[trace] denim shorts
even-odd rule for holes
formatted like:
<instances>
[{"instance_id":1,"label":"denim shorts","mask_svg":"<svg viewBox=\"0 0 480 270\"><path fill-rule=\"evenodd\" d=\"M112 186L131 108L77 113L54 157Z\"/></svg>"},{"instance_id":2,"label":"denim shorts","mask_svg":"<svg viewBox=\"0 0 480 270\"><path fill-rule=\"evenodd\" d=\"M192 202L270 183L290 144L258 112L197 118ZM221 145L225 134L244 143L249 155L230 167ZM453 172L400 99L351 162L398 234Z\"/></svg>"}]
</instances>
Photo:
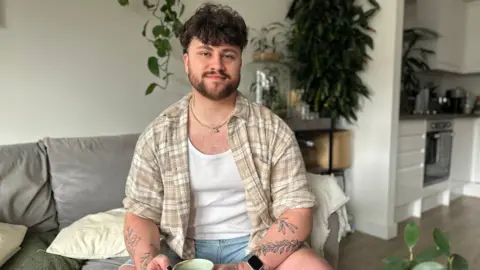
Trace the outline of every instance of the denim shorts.
<instances>
[{"instance_id":1,"label":"denim shorts","mask_svg":"<svg viewBox=\"0 0 480 270\"><path fill-rule=\"evenodd\" d=\"M207 259L211 261L215 264L227 264L245 261L249 258L249 254L245 253L249 242L249 236L245 236L237 238L221 240L194 240L196 252L195 258ZM162 241L162 244L160 249L162 254L168 257L171 263L172 267L183 260ZM130 259L122 265L133 265L132 259Z\"/></svg>"}]
</instances>

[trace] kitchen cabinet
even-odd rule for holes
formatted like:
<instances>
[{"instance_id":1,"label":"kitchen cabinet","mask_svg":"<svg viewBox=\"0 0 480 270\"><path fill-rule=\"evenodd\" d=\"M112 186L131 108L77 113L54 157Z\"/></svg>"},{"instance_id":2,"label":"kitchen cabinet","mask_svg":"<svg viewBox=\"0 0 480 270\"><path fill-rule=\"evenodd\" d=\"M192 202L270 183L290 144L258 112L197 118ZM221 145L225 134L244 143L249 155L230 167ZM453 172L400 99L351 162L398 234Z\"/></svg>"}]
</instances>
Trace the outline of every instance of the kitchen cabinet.
<instances>
[{"instance_id":1,"label":"kitchen cabinet","mask_svg":"<svg viewBox=\"0 0 480 270\"><path fill-rule=\"evenodd\" d=\"M426 132L426 120L401 120L399 123L396 163L395 207L394 217L396 222L400 222L412 216L420 217L421 213L423 189L424 169L425 144Z\"/></svg>"},{"instance_id":2,"label":"kitchen cabinet","mask_svg":"<svg viewBox=\"0 0 480 270\"><path fill-rule=\"evenodd\" d=\"M415 5L416 13L415 27L424 27L433 30L440 35L440 38L422 41L419 45L434 51L434 55L429 56L428 62L432 70L444 71L462 74L475 73L480 72L480 54L476 51L480 46L480 37L478 27L480 23L480 1L431 0L420 0L408 5Z\"/></svg>"},{"instance_id":3,"label":"kitchen cabinet","mask_svg":"<svg viewBox=\"0 0 480 270\"><path fill-rule=\"evenodd\" d=\"M451 201L464 194L464 188L470 183L476 182L480 185L480 118L468 117L459 117L452 120L453 124L453 137L451 141L450 174L448 180L424 186L424 176L427 133L427 128L430 122L425 119L400 120L397 142L395 193L395 209L394 218L397 223L411 217L421 217L422 213L440 205L448 206ZM450 144L447 140L439 146L449 148Z\"/></svg>"},{"instance_id":4,"label":"kitchen cabinet","mask_svg":"<svg viewBox=\"0 0 480 270\"><path fill-rule=\"evenodd\" d=\"M472 164L470 182L480 184L480 119L476 119L474 124L473 131L473 140L472 149L473 153L472 160Z\"/></svg>"},{"instance_id":5,"label":"kitchen cabinet","mask_svg":"<svg viewBox=\"0 0 480 270\"><path fill-rule=\"evenodd\" d=\"M465 35L465 49L463 58L464 60L464 73L480 73L480 54L478 53L478 49L480 46L480 32L479 28L480 22L480 1L475 1L467 4L466 13L465 20L466 18Z\"/></svg>"},{"instance_id":6,"label":"kitchen cabinet","mask_svg":"<svg viewBox=\"0 0 480 270\"><path fill-rule=\"evenodd\" d=\"M395 206L401 206L410 203L422 197L423 176L424 166L425 144L426 121L422 120L402 120L399 124L399 132L397 148L396 188Z\"/></svg>"},{"instance_id":7,"label":"kitchen cabinet","mask_svg":"<svg viewBox=\"0 0 480 270\"><path fill-rule=\"evenodd\" d=\"M453 138L450 173L450 188L462 187L471 181L473 168L475 167L473 163L474 157L477 156L479 151L473 150L478 148L474 147L475 127L476 118L458 118L454 120L453 129Z\"/></svg>"}]
</instances>

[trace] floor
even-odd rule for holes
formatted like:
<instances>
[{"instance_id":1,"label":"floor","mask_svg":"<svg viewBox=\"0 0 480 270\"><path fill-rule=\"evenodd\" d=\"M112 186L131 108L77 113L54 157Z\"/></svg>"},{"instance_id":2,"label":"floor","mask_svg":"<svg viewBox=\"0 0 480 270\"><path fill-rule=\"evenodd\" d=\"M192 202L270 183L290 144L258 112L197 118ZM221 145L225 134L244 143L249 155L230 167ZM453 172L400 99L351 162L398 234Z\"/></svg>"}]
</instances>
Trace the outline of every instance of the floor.
<instances>
[{"instance_id":1,"label":"floor","mask_svg":"<svg viewBox=\"0 0 480 270\"><path fill-rule=\"evenodd\" d=\"M420 237L417 245L414 249L414 252L433 245L434 244L432 233L434 228L438 228L447 233L451 241L451 249L453 253L457 253L466 258L469 263L469 269L480 269L480 198L460 197L451 203L449 207L438 207L430 210L422 215L421 220L414 219L420 227ZM400 232L397 238L387 241L372 237L358 232L349 235L341 242L341 252L339 264L339 270L380 270L382 267L382 259L391 255L396 255L406 258L408 253L403 238L403 229L407 221L399 224L398 228Z\"/></svg>"}]
</instances>

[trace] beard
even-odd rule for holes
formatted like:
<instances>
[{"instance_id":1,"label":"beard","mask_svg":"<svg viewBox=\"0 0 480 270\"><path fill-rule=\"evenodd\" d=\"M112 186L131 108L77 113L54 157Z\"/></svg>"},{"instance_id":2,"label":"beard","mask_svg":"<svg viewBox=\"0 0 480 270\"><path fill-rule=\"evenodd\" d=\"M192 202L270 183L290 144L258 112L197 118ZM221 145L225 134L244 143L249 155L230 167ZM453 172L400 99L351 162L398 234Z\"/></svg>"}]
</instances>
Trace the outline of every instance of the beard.
<instances>
[{"instance_id":1,"label":"beard","mask_svg":"<svg viewBox=\"0 0 480 270\"><path fill-rule=\"evenodd\" d=\"M205 82L205 78L210 75L216 74L221 76L226 79L230 78L227 73L221 72L206 72L202 74L201 78L199 78L192 73L190 67L188 77L193 87L203 96L211 100L217 101L222 100L228 97L236 91L239 85L240 79L240 75L237 80L228 82L221 87L223 88L216 91L213 89L209 90ZM213 87L220 87L217 83L213 83Z\"/></svg>"}]
</instances>

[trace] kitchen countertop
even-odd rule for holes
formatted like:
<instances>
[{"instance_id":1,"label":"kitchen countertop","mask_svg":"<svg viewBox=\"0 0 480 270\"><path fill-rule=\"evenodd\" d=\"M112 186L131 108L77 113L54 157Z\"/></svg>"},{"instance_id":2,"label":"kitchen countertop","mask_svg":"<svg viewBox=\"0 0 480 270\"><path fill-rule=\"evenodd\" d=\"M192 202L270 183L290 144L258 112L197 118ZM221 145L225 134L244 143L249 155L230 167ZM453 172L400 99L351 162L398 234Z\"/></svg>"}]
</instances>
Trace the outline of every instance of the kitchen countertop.
<instances>
[{"instance_id":1,"label":"kitchen countertop","mask_svg":"<svg viewBox=\"0 0 480 270\"><path fill-rule=\"evenodd\" d=\"M417 120L415 119L422 120L437 120L448 119L469 118L480 118L480 115L472 114L410 114L406 115L402 114L399 117L400 120Z\"/></svg>"}]
</instances>

